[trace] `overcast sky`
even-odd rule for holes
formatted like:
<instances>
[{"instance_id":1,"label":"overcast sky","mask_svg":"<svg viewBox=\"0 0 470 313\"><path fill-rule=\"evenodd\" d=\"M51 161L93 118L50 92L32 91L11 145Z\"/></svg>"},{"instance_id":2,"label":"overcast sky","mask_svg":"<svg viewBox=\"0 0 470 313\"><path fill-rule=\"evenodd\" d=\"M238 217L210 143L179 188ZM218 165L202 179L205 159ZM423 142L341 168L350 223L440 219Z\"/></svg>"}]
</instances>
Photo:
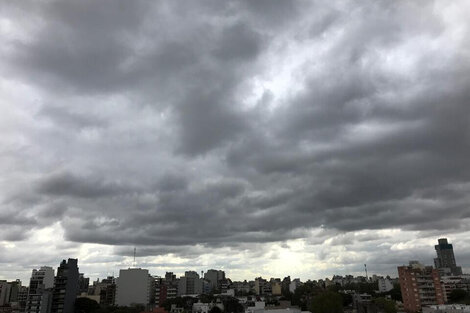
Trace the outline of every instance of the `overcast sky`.
<instances>
[{"instance_id":1,"label":"overcast sky","mask_svg":"<svg viewBox=\"0 0 470 313\"><path fill-rule=\"evenodd\" d=\"M0 278L28 280L32 269L44 265L57 267L62 258L79 258L80 270L92 278L101 277L132 265L133 248L137 246L137 265L158 276L168 271L224 269L232 279L287 276L316 279L337 274L362 274L366 262L370 273L397 275L396 267L414 258L431 265L437 238L447 236L454 246L457 262L470 272L470 65L469 2L455 0L371 1L130 1L126 0L34 1L0 1Z\"/></svg>"}]
</instances>

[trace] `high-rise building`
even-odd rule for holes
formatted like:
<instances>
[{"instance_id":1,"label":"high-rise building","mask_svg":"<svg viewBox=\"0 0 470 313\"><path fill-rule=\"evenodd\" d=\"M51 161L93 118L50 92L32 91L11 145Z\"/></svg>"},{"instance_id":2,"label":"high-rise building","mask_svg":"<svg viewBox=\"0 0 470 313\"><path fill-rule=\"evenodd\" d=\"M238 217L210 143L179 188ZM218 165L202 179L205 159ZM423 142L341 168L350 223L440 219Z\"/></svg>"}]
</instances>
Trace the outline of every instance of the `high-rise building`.
<instances>
[{"instance_id":1,"label":"high-rise building","mask_svg":"<svg viewBox=\"0 0 470 313\"><path fill-rule=\"evenodd\" d=\"M25 310L28 296L29 288L25 286L21 286L19 291L18 294L18 305L20 309L19 311L22 312L26 311Z\"/></svg>"},{"instance_id":2,"label":"high-rise building","mask_svg":"<svg viewBox=\"0 0 470 313\"><path fill-rule=\"evenodd\" d=\"M148 305L150 302L150 295L152 282L153 278L149 274L149 270L138 268L131 268L127 269L121 269L119 276L116 280L116 295L115 304L119 306L144 305Z\"/></svg>"},{"instance_id":3,"label":"high-rise building","mask_svg":"<svg viewBox=\"0 0 470 313\"><path fill-rule=\"evenodd\" d=\"M86 293L88 292L89 284L89 278L85 277L83 273L79 273L79 293Z\"/></svg>"},{"instance_id":4,"label":"high-rise building","mask_svg":"<svg viewBox=\"0 0 470 313\"><path fill-rule=\"evenodd\" d=\"M99 294L100 296L100 304L103 305L107 306L111 306L115 304L116 289L116 285L115 278L112 276L108 276L107 278L102 280L101 283L97 283L98 288L97 289L99 290L95 290L95 294Z\"/></svg>"},{"instance_id":5,"label":"high-rise building","mask_svg":"<svg viewBox=\"0 0 470 313\"><path fill-rule=\"evenodd\" d=\"M226 279L225 278L225 272L221 270L210 269L204 274L204 278L208 281L210 285L210 289L213 290L215 289L220 290L221 288L221 282Z\"/></svg>"},{"instance_id":6,"label":"high-rise building","mask_svg":"<svg viewBox=\"0 0 470 313\"><path fill-rule=\"evenodd\" d=\"M0 306L3 306L9 303L10 296L11 290L11 286L6 280L2 280L1 282L0 280Z\"/></svg>"},{"instance_id":7,"label":"high-rise building","mask_svg":"<svg viewBox=\"0 0 470 313\"><path fill-rule=\"evenodd\" d=\"M435 245L435 249L438 257L434 259L435 267L440 270L441 275L462 275L462 271L461 267L456 265L456 262L453 250L453 245L448 243L447 238L439 238L438 241L438 245Z\"/></svg>"},{"instance_id":8,"label":"high-rise building","mask_svg":"<svg viewBox=\"0 0 470 313\"><path fill-rule=\"evenodd\" d=\"M437 304L444 304L445 300L445 296L441 285L439 272L431 266L425 266L416 261L410 261L410 266L398 266L398 272L405 312L411 313L421 311L422 306Z\"/></svg>"},{"instance_id":9,"label":"high-rise building","mask_svg":"<svg viewBox=\"0 0 470 313\"><path fill-rule=\"evenodd\" d=\"M180 277L178 285L178 294L179 296L186 295L191 295L202 294L203 290L203 280L201 279L200 278L198 273L194 271L186 271L184 276Z\"/></svg>"},{"instance_id":10,"label":"high-rise building","mask_svg":"<svg viewBox=\"0 0 470 313\"><path fill-rule=\"evenodd\" d=\"M28 313L46 313L50 312L51 308L52 300L52 289L54 285L54 271L52 267L48 267L44 266L37 270L33 268L32 275L30 281L28 296L26 301L25 312Z\"/></svg>"},{"instance_id":11,"label":"high-rise building","mask_svg":"<svg viewBox=\"0 0 470 313\"><path fill-rule=\"evenodd\" d=\"M78 260L69 258L68 261L63 260L57 270L57 273L54 282L52 304L52 313L73 313L75 300L79 292L79 277Z\"/></svg>"}]
</instances>

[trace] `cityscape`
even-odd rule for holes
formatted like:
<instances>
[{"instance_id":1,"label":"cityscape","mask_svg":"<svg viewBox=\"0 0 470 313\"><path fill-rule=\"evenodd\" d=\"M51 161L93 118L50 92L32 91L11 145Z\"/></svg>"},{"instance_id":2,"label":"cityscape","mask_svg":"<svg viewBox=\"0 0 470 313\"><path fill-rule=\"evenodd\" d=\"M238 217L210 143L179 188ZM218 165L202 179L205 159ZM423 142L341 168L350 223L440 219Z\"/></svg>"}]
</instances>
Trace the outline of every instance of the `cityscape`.
<instances>
[{"instance_id":1,"label":"cityscape","mask_svg":"<svg viewBox=\"0 0 470 313\"><path fill-rule=\"evenodd\" d=\"M465 274L457 264L452 244L445 238L440 238L435 246L436 257L433 265L427 265L412 259L408 265L397 266L397 277L369 275L364 263L365 276L335 275L331 278L303 281L289 276L282 278L268 278L256 277L251 280L232 281L223 270L209 269L200 273L188 270L179 278L172 272L168 272L162 277L153 275L146 269L134 267L120 270L117 277L110 276L92 281L79 271L78 260L71 258L62 261L56 270L50 266L44 266L32 270L29 285L18 279L13 281L0 281L0 313L80 313L103 312L196 313L287 313L316 312L395 313L400 312L413 313L470 312L470 274Z\"/></svg>"}]
</instances>

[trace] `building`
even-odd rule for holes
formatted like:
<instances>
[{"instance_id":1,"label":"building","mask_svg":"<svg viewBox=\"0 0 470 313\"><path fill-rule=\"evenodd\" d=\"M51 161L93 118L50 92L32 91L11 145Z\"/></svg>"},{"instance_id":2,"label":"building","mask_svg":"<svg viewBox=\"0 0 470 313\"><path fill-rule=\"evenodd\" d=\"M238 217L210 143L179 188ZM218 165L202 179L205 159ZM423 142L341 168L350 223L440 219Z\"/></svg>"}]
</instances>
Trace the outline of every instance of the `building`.
<instances>
[{"instance_id":1,"label":"building","mask_svg":"<svg viewBox=\"0 0 470 313\"><path fill-rule=\"evenodd\" d=\"M178 285L178 294L179 296L186 295L195 295L202 294L203 290L203 281L199 276L197 272L193 271L186 271L184 276L180 277Z\"/></svg>"},{"instance_id":2,"label":"building","mask_svg":"<svg viewBox=\"0 0 470 313\"><path fill-rule=\"evenodd\" d=\"M50 312L52 303L52 290L54 286L54 271L52 267L44 266L37 270L33 269L31 277L29 286L29 290L26 302L25 311L27 313L46 313Z\"/></svg>"},{"instance_id":3,"label":"building","mask_svg":"<svg viewBox=\"0 0 470 313\"><path fill-rule=\"evenodd\" d=\"M121 269L119 276L116 281L116 295L115 304L119 306L145 305L149 304L152 280L148 270L139 268L131 268L127 269Z\"/></svg>"},{"instance_id":4,"label":"building","mask_svg":"<svg viewBox=\"0 0 470 313\"><path fill-rule=\"evenodd\" d=\"M435 305L424 307L423 308L423 313L470 313L470 305L454 304L450 305Z\"/></svg>"},{"instance_id":5,"label":"building","mask_svg":"<svg viewBox=\"0 0 470 313\"><path fill-rule=\"evenodd\" d=\"M441 277L441 285L443 289L445 296L445 301L448 302L451 292L456 289L461 289L470 292L470 275L460 275L458 276L445 276Z\"/></svg>"},{"instance_id":6,"label":"building","mask_svg":"<svg viewBox=\"0 0 470 313\"><path fill-rule=\"evenodd\" d=\"M204 274L204 278L208 281L210 285L210 289L213 290L215 289L220 290L221 288L221 282L226 279L225 278L225 272L221 270L210 269Z\"/></svg>"},{"instance_id":7,"label":"building","mask_svg":"<svg viewBox=\"0 0 470 313\"><path fill-rule=\"evenodd\" d=\"M6 280L2 280L1 282L0 280L0 306L4 306L7 304L9 304L10 295L11 291L11 286Z\"/></svg>"},{"instance_id":8,"label":"building","mask_svg":"<svg viewBox=\"0 0 470 313\"><path fill-rule=\"evenodd\" d=\"M462 275L462 271L461 267L456 265L456 262L453 250L453 245L448 243L447 238L439 238L438 241L438 245L435 245L435 249L438 257L434 259L435 266L440 272L442 276L449 275Z\"/></svg>"},{"instance_id":9,"label":"building","mask_svg":"<svg viewBox=\"0 0 470 313\"><path fill-rule=\"evenodd\" d=\"M21 287L18 293L18 302L19 310L20 312L24 312L26 307L27 299L29 291L29 288L25 286L21 286Z\"/></svg>"},{"instance_id":10,"label":"building","mask_svg":"<svg viewBox=\"0 0 470 313\"><path fill-rule=\"evenodd\" d=\"M94 281L92 285L88 287L88 295L98 296L98 301L101 305L110 306L114 305L115 303L116 285L114 276L109 276L100 282L99 279L96 281Z\"/></svg>"},{"instance_id":11,"label":"building","mask_svg":"<svg viewBox=\"0 0 470 313\"><path fill-rule=\"evenodd\" d=\"M100 294L100 299L99 303L102 305L108 306L112 306L115 304L116 288L115 278L112 276L108 276L107 278L102 280L101 285L100 291L99 296Z\"/></svg>"},{"instance_id":12,"label":"building","mask_svg":"<svg viewBox=\"0 0 470 313\"><path fill-rule=\"evenodd\" d=\"M89 284L89 278L86 278L83 273L79 273L79 292L82 293L86 293L88 292Z\"/></svg>"},{"instance_id":13,"label":"building","mask_svg":"<svg viewBox=\"0 0 470 313\"><path fill-rule=\"evenodd\" d=\"M79 292L79 286L78 279L79 275L78 266L78 259L73 259L69 258L68 261L63 260L57 270L57 273L54 282L52 297L52 306L51 313L73 313L75 300Z\"/></svg>"},{"instance_id":14,"label":"building","mask_svg":"<svg viewBox=\"0 0 470 313\"><path fill-rule=\"evenodd\" d=\"M353 303L353 307L355 311L355 312L359 313L376 312L377 312L377 310L374 305L372 301L372 296L369 294L365 293L359 294L361 293L354 293L352 296Z\"/></svg>"},{"instance_id":15,"label":"building","mask_svg":"<svg viewBox=\"0 0 470 313\"><path fill-rule=\"evenodd\" d=\"M384 293L389 291L393 289L393 284L391 280L390 279L381 277L382 278L377 278L378 288L379 293Z\"/></svg>"},{"instance_id":16,"label":"building","mask_svg":"<svg viewBox=\"0 0 470 313\"><path fill-rule=\"evenodd\" d=\"M445 304L445 296L440 281L440 276L438 270L431 267L433 266L424 266L416 261L410 261L410 266L398 266L398 271L404 307L405 311L410 313L420 311L423 306L439 304Z\"/></svg>"},{"instance_id":17,"label":"building","mask_svg":"<svg viewBox=\"0 0 470 313\"><path fill-rule=\"evenodd\" d=\"M271 283L261 277L257 277L256 279L255 277L254 288L256 295L270 295L272 291L271 287Z\"/></svg>"},{"instance_id":18,"label":"building","mask_svg":"<svg viewBox=\"0 0 470 313\"><path fill-rule=\"evenodd\" d=\"M271 278L270 282L271 290L271 294L274 296L278 296L282 295L282 289L281 280L278 278Z\"/></svg>"},{"instance_id":19,"label":"building","mask_svg":"<svg viewBox=\"0 0 470 313\"><path fill-rule=\"evenodd\" d=\"M297 288L301 286L301 282L299 278L296 278L292 280L289 285L289 291L292 293L294 293Z\"/></svg>"}]
</instances>

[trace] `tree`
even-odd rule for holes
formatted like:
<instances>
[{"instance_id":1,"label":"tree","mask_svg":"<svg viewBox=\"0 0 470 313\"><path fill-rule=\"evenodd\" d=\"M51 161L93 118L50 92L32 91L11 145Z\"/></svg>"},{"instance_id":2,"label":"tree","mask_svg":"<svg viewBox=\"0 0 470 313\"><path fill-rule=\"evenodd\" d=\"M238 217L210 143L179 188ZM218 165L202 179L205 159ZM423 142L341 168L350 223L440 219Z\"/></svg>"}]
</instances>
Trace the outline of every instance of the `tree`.
<instances>
[{"instance_id":1,"label":"tree","mask_svg":"<svg viewBox=\"0 0 470 313\"><path fill-rule=\"evenodd\" d=\"M210 309L209 313L222 313L222 311L218 306L214 306Z\"/></svg>"},{"instance_id":2,"label":"tree","mask_svg":"<svg viewBox=\"0 0 470 313\"><path fill-rule=\"evenodd\" d=\"M310 311L314 313L343 313L343 299L340 294L331 291L327 291L322 293L315 296L314 297L310 307Z\"/></svg>"},{"instance_id":3,"label":"tree","mask_svg":"<svg viewBox=\"0 0 470 313\"><path fill-rule=\"evenodd\" d=\"M395 302L392 300L387 299L382 297L381 297L373 300L373 301L377 306L379 308L385 313L397 313L397 310Z\"/></svg>"},{"instance_id":4,"label":"tree","mask_svg":"<svg viewBox=\"0 0 470 313\"><path fill-rule=\"evenodd\" d=\"M80 297L75 300L74 308L76 313L91 313L97 311L100 307L100 305L94 300L84 297Z\"/></svg>"},{"instance_id":5,"label":"tree","mask_svg":"<svg viewBox=\"0 0 470 313\"><path fill-rule=\"evenodd\" d=\"M389 293L392 299L396 301L402 301L402 297L400 284L394 284L393 289L389 291Z\"/></svg>"},{"instance_id":6,"label":"tree","mask_svg":"<svg viewBox=\"0 0 470 313\"><path fill-rule=\"evenodd\" d=\"M465 290L461 289L453 289L449 296L449 301L452 303L463 303L469 295L468 294Z\"/></svg>"},{"instance_id":7,"label":"tree","mask_svg":"<svg viewBox=\"0 0 470 313\"><path fill-rule=\"evenodd\" d=\"M347 293L340 293L341 297L342 297L342 301L343 307L346 307L352 304L353 303L353 299L351 294Z\"/></svg>"}]
</instances>

